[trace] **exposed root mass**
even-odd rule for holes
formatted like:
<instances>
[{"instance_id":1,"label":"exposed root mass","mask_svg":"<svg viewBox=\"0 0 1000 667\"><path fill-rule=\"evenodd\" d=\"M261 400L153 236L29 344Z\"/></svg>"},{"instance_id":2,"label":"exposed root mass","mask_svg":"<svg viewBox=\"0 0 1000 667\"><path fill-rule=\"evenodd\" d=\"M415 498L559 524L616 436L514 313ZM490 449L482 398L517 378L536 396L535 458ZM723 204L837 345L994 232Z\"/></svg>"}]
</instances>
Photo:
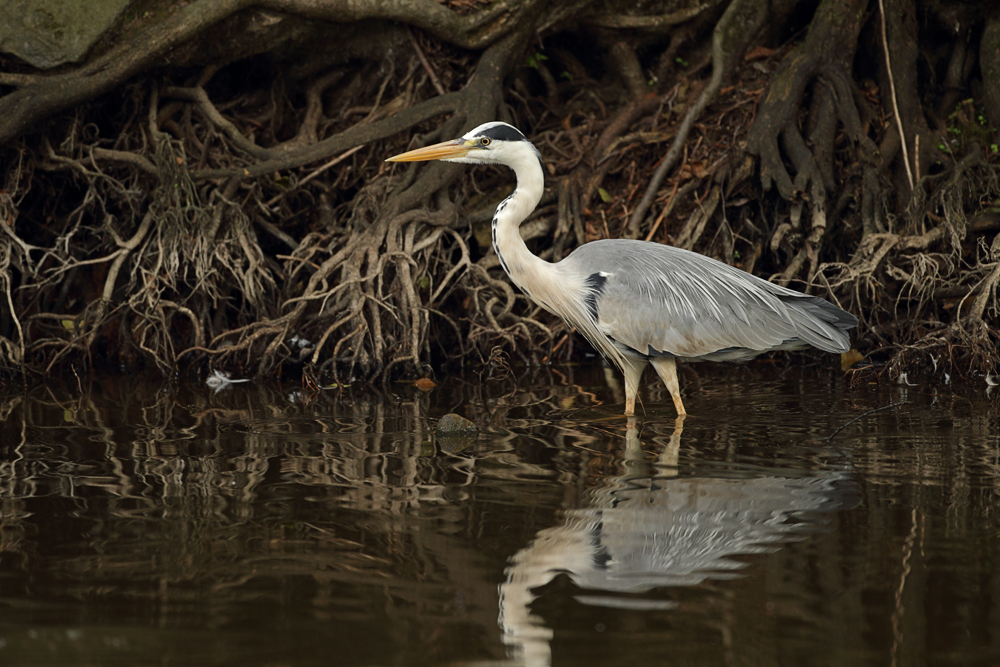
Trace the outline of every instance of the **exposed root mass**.
<instances>
[{"instance_id":1,"label":"exposed root mass","mask_svg":"<svg viewBox=\"0 0 1000 667\"><path fill-rule=\"evenodd\" d=\"M227 0L166 7L145 26L124 24L102 53L78 68L47 77L11 67L0 73L0 136L4 168L0 207L0 362L7 371L48 373L102 367L154 367L164 374L207 366L258 375L300 370L315 384L433 375L444 361L487 363L499 343L513 359L535 364L568 359L584 348L562 324L533 305L502 276L488 239L492 210L512 186L508 173L440 165L399 168L382 159L420 143L445 140L480 122L500 117L523 129L544 154L549 184L540 207L521 229L537 254L555 262L581 243L604 237L642 238L687 247L835 301L862 318L858 347L895 373L917 366L963 373L997 370L1000 197L995 98L975 91L1000 89L1000 72L990 66L999 12L965 6L949 17L967 28L959 33L939 30L937 13L900 0L823 0L810 17L749 0L639 13L628 3L497 2L310 3L293 0ZM204 31L255 33L238 54L212 52ZM168 53L174 66L152 70Z\"/></svg>"}]
</instances>

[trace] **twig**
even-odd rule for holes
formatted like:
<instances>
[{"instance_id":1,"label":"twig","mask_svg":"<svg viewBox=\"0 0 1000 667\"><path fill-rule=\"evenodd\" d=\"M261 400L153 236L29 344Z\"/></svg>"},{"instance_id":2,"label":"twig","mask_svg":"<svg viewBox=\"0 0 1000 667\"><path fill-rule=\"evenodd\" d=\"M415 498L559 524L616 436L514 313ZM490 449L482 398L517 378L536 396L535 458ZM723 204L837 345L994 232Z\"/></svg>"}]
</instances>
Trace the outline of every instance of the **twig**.
<instances>
[{"instance_id":1,"label":"twig","mask_svg":"<svg viewBox=\"0 0 1000 667\"><path fill-rule=\"evenodd\" d=\"M884 5L884 0L879 0L879 4L881 20L881 32L892 101L893 105L894 113L900 138L903 160L910 188L913 190L914 186L913 174L910 166L907 145L898 105L887 39L886 24Z\"/></svg>"},{"instance_id":2,"label":"twig","mask_svg":"<svg viewBox=\"0 0 1000 667\"><path fill-rule=\"evenodd\" d=\"M362 306L359 305L329 326L324 332L316 345L311 357L310 363L317 364L320 359L320 353L330 336L345 323L361 315ZM348 338L353 336L363 330L363 324L359 324L355 328L354 332L345 336ZM340 348L338 343L337 349Z\"/></svg>"},{"instance_id":3,"label":"twig","mask_svg":"<svg viewBox=\"0 0 1000 667\"><path fill-rule=\"evenodd\" d=\"M670 213L679 199L685 196L701 184L701 179L692 179L685 184L682 188L678 189L679 180L675 185L666 204L654 223L650 231L644 239L649 242L653 237L666 215Z\"/></svg>"},{"instance_id":4,"label":"twig","mask_svg":"<svg viewBox=\"0 0 1000 667\"><path fill-rule=\"evenodd\" d=\"M365 146L359 145L342 153L317 169L302 179L292 187L280 193L265 203L265 207L271 207L281 199L297 189L303 186L324 172L360 150ZM297 244L292 247L297 247Z\"/></svg>"},{"instance_id":5,"label":"twig","mask_svg":"<svg viewBox=\"0 0 1000 667\"><path fill-rule=\"evenodd\" d=\"M428 305L435 303L443 291L449 284L454 275L460 270L467 269L471 266L471 262L468 248L460 235L451 229L447 230L452 234L458 244L462 254L460 261L455 264L448 272L440 282L428 301Z\"/></svg>"},{"instance_id":6,"label":"twig","mask_svg":"<svg viewBox=\"0 0 1000 667\"><path fill-rule=\"evenodd\" d=\"M88 350L98 334L99 327L107 313L108 307L111 303L117 277L128 255L139 246L145 238L153 222L155 215L151 212L147 212L135 234L126 241L116 240L120 249L114 253L116 256L110 268L106 277L101 297L97 304L96 311L92 320L94 326L84 339Z\"/></svg>"},{"instance_id":7,"label":"twig","mask_svg":"<svg viewBox=\"0 0 1000 667\"><path fill-rule=\"evenodd\" d=\"M98 147L91 147L90 152L89 160L97 169L97 160L105 160L109 161L129 164L150 175L154 176L158 176L158 172L154 164L143 156L132 152L115 150Z\"/></svg>"},{"instance_id":8,"label":"twig","mask_svg":"<svg viewBox=\"0 0 1000 667\"><path fill-rule=\"evenodd\" d=\"M631 216L629 223L630 228L637 229L653 202L664 178L673 167L697 118L713 99L721 87L727 66L727 55L725 48L732 45L724 43L733 27L732 23L746 20L743 1L737 0L732 2L717 24L713 32L712 65L712 75L708 84L702 91L694 105L689 108L665 157L655 172L642 199ZM748 28L757 29L754 24Z\"/></svg>"},{"instance_id":9,"label":"twig","mask_svg":"<svg viewBox=\"0 0 1000 667\"><path fill-rule=\"evenodd\" d=\"M160 307L172 307L179 313L183 314L189 319L194 330L195 347L200 347L204 346L204 336L197 317L192 310L173 301L163 299L160 302Z\"/></svg>"},{"instance_id":10,"label":"twig","mask_svg":"<svg viewBox=\"0 0 1000 667\"><path fill-rule=\"evenodd\" d=\"M26 264L31 265L31 261L30 250L42 250L43 248L24 242L14 231L15 216L9 214L6 219L0 220L0 227L11 239L15 243L20 247L22 254L25 259ZM12 199L5 193L1 193L0 197L5 200L9 201Z\"/></svg>"},{"instance_id":11,"label":"twig","mask_svg":"<svg viewBox=\"0 0 1000 667\"><path fill-rule=\"evenodd\" d=\"M980 290L973 303L967 316L972 321L981 321L984 312L992 294L994 294L1000 281L1000 262L996 262L993 270L990 275L982 280L975 286L967 292L966 296L963 297L959 305L960 309L964 304L965 300L979 289Z\"/></svg>"},{"instance_id":12,"label":"twig","mask_svg":"<svg viewBox=\"0 0 1000 667\"><path fill-rule=\"evenodd\" d=\"M273 158L279 151L262 147L243 136L240 130L231 122L222 115L211 101L204 89L200 87L186 88L182 87L168 86L162 90L162 96L182 99L194 102L204 115L206 119L224 134L236 148L260 160L267 160Z\"/></svg>"},{"instance_id":13,"label":"twig","mask_svg":"<svg viewBox=\"0 0 1000 667\"><path fill-rule=\"evenodd\" d=\"M323 159L327 159L331 154L391 136L435 116L453 112L460 107L464 96L460 93L450 93L443 96L431 98L389 117L374 121L367 125L359 124L312 145L293 150L274 158L248 166L195 170L191 175L194 180L202 180L232 176L252 178L278 171L294 168Z\"/></svg>"},{"instance_id":14,"label":"twig","mask_svg":"<svg viewBox=\"0 0 1000 667\"><path fill-rule=\"evenodd\" d=\"M70 367L77 382L79 392L82 398L83 393L81 380L76 370L75 365L71 365Z\"/></svg>"},{"instance_id":15,"label":"twig","mask_svg":"<svg viewBox=\"0 0 1000 667\"><path fill-rule=\"evenodd\" d=\"M419 45L413 32L411 27L407 26L407 33L421 63L428 74L432 84L439 95L444 95L445 91L438 78Z\"/></svg>"},{"instance_id":16,"label":"twig","mask_svg":"<svg viewBox=\"0 0 1000 667\"><path fill-rule=\"evenodd\" d=\"M10 280L5 274L0 280L2 280L11 318L14 323L18 333L19 349L18 347L19 355L17 362L19 364L23 364L25 359L25 340L23 331L12 300ZM4 224L0 221L0 225Z\"/></svg>"},{"instance_id":17,"label":"twig","mask_svg":"<svg viewBox=\"0 0 1000 667\"><path fill-rule=\"evenodd\" d=\"M258 217L254 222L274 237L283 243L293 251L299 247L299 243L295 239L266 220ZM277 259L284 257L288 258L288 256L276 256Z\"/></svg>"},{"instance_id":18,"label":"twig","mask_svg":"<svg viewBox=\"0 0 1000 667\"><path fill-rule=\"evenodd\" d=\"M904 405L906 401L894 403L867 411L844 424L824 440L828 442L835 438L839 433L854 423L872 414Z\"/></svg>"},{"instance_id":19,"label":"twig","mask_svg":"<svg viewBox=\"0 0 1000 667\"><path fill-rule=\"evenodd\" d=\"M592 25L606 28L629 29L642 29L652 31L659 31L668 29L674 26L691 20L707 9L712 3L705 2L693 7L670 13L647 16L641 16L621 14L607 14L596 17L588 21Z\"/></svg>"}]
</instances>

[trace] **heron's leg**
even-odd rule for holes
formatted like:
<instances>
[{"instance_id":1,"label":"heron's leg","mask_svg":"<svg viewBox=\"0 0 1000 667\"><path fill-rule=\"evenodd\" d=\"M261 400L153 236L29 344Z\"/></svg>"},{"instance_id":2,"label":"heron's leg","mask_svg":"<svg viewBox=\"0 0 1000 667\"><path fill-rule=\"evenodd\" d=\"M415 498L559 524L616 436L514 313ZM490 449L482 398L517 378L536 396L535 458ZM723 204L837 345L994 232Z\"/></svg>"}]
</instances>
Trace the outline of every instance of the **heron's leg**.
<instances>
[{"instance_id":1,"label":"heron's leg","mask_svg":"<svg viewBox=\"0 0 1000 667\"><path fill-rule=\"evenodd\" d=\"M635 415L635 403L641 378L643 371L648 363L645 358L635 358L625 355L623 371L625 382L625 392L626 396L625 413L626 417Z\"/></svg>"},{"instance_id":2,"label":"heron's leg","mask_svg":"<svg viewBox=\"0 0 1000 667\"><path fill-rule=\"evenodd\" d=\"M676 369L676 359L671 356L653 357L652 363L656 371L668 390L671 396L677 412L679 416L683 416L687 414L680 394L679 384Z\"/></svg>"}]
</instances>

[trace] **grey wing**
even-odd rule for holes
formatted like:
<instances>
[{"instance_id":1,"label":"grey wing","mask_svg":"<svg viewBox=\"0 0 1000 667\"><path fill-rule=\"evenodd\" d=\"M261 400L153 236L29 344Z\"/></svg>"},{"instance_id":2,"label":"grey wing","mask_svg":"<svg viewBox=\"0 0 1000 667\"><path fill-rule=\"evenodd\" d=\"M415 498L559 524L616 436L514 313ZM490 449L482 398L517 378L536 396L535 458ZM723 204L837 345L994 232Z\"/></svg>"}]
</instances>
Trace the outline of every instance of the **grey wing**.
<instances>
[{"instance_id":1,"label":"grey wing","mask_svg":"<svg viewBox=\"0 0 1000 667\"><path fill-rule=\"evenodd\" d=\"M596 316L598 328L620 344L651 357L666 355L692 359L732 360L748 359L767 350L800 348L811 345L828 352L843 352L850 348L848 330L856 324L856 318L824 300L780 287L716 260L673 247L639 241L611 240L587 243L564 260L579 271L589 272L591 314Z\"/></svg>"}]
</instances>

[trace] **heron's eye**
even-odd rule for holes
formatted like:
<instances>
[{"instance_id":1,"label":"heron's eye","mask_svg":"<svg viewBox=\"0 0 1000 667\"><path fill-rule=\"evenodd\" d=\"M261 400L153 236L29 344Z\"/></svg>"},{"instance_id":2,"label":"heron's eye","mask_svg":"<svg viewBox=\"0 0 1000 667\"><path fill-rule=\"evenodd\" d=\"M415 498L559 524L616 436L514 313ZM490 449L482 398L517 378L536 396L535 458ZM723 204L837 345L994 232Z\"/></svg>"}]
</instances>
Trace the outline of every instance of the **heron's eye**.
<instances>
[{"instance_id":1,"label":"heron's eye","mask_svg":"<svg viewBox=\"0 0 1000 667\"><path fill-rule=\"evenodd\" d=\"M491 140L487 137L481 137L479 141L480 145L484 147L489 145Z\"/></svg>"}]
</instances>

